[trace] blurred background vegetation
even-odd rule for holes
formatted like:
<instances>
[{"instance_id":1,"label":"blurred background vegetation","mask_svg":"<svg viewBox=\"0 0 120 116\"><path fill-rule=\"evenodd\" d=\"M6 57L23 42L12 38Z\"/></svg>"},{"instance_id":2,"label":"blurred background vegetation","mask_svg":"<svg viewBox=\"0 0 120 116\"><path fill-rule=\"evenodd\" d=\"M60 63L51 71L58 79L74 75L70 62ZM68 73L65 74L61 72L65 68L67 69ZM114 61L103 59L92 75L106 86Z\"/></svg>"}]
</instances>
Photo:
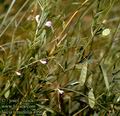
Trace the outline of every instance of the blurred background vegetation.
<instances>
[{"instance_id":1,"label":"blurred background vegetation","mask_svg":"<svg viewBox=\"0 0 120 116\"><path fill-rule=\"evenodd\" d=\"M0 100L0 114L7 116L7 111L12 111L12 113L8 115L19 116L16 112L21 111L23 116L26 116L25 111L28 111L31 116L37 115L44 116L120 116L120 1L118 0L0 0ZM8 104L13 107L4 110L3 105ZM17 100L17 102L10 102L10 100ZM26 100L32 101L25 104ZM21 105L25 105L26 107L21 107Z\"/></svg>"}]
</instances>

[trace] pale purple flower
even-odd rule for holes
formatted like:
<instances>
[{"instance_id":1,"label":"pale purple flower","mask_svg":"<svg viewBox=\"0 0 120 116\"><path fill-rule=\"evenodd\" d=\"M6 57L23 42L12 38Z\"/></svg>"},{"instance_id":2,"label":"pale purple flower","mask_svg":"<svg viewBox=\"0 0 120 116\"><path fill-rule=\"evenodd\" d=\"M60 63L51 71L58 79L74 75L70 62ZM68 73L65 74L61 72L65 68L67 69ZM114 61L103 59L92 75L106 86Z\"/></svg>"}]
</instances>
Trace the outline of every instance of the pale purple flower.
<instances>
[{"instance_id":1,"label":"pale purple flower","mask_svg":"<svg viewBox=\"0 0 120 116\"><path fill-rule=\"evenodd\" d=\"M45 24L45 26L50 27L52 26L52 22L51 21L47 21Z\"/></svg>"}]
</instances>

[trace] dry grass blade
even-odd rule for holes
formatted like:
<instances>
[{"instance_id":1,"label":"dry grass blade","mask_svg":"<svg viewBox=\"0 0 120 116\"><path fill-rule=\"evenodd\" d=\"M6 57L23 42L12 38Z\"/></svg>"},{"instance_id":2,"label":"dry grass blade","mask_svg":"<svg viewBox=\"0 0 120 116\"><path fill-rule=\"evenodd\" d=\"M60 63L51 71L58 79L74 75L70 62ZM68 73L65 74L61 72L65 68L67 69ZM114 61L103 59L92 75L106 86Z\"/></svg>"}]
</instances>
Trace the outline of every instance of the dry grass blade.
<instances>
[{"instance_id":1,"label":"dry grass blade","mask_svg":"<svg viewBox=\"0 0 120 116\"><path fill-rule=\"evenodd\" d=\"M26 6L29 1L30 0L27 0L23 5L18 11L16 14L7 25L3 31L1 32L0 37L2 37L2 36L8 28L10 25L15 19L19 14L24 7Z\"/></svg>"},{"instance_id":2,"label":"dry grass blade","mask_svg":"<svg viewBox=\"0 0 120 116\"><path fill-rule=\"evenodd\" d=\"M11 3L9 8L2 22L0 26L0 31L5 22L7 18L9 13L10 13L12 8L16 1L17 0L13 0Z\"/></svg>"}]
</instances>

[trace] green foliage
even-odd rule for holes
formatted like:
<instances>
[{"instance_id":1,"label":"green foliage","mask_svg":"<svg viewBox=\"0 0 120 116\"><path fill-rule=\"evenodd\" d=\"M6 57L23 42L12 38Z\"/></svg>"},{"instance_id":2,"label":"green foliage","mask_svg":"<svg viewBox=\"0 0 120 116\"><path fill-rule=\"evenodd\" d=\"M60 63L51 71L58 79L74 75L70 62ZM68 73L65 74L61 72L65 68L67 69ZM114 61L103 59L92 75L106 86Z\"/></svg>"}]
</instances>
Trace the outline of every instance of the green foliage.
<instances>
[{"instance_id":1,"label":"green foliage","mask_svg":"<svg viewBox=\"0 0 120 116\"><path fill-rule=\"evenodd\" d=\"M11 1L7 0L1 0L0 3L0 75L0 114L8 112L8 108L3 110L3 106L9 103L9 111L12 111L13 116L17 115L19 111L23 112L22 116L26 115L25 110L29 112L31 116L35 115L48 116L84 116L88 115L92 116L116 116L120 115L120 46L120 14L119 12L120 0L18 0L20 1L14 0ZM10 101L12 100L17 100L14 102ZM21 106L26 106L26 109ZM29 99L31 101L26 103Z\"/></svg>"}]
</instances>

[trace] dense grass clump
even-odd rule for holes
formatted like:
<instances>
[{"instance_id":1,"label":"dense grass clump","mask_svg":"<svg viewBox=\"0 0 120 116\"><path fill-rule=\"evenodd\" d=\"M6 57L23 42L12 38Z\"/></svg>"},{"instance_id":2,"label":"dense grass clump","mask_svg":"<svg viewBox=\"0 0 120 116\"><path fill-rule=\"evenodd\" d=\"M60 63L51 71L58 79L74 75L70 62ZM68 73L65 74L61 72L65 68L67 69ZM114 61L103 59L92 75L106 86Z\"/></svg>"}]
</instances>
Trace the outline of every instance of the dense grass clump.
<instances>
[{"instance_id":1,"label":"dense grass clump","mask_svg":"<svg viewBox=\"0 0 120 116\"><path fill-rule=\"evenodd\" d=\"M24 116L28 115L35 116L37 115L42 116L119 116L120 114L120 42L120 0L1 0L0 3L0 71L0 114L5 116L10 115L17 116L21 115Z\"/></svg>"}]
</instances>

